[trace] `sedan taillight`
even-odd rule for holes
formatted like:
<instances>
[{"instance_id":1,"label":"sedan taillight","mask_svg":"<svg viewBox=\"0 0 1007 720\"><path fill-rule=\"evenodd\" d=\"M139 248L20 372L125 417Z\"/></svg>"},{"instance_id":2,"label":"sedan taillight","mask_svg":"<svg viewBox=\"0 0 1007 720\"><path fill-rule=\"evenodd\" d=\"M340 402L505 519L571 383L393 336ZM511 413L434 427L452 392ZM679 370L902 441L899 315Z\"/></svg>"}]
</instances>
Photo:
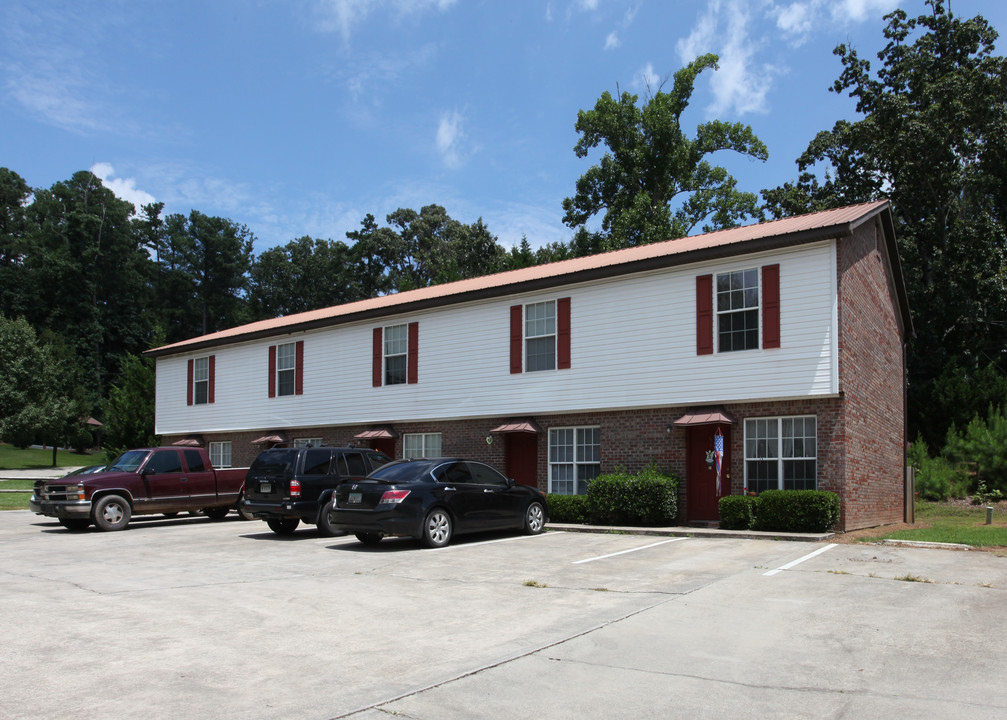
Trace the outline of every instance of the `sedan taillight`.
<instances>
[{"instance_id":1,"label":"sedan taillight","mask_svg":"<svg viewBox=\"0 0 1007 720\"><path fill-rule=\"evenodd\" d=\"M409 490L391 490L384 492L378 504L395 504L400 503L407 497L410 492Z\"/></svg>"},{"instance_id":2,"label":"sedan taillight","mask_svg":"<svg viewBox=\"0 0 1007 720\"><path fill-rule=\"evenodd\" d=\"M299 480L293 479L290 483L290 494L291 498L299 498L301 495L301 484Z\"/></svg>"}]
</instances>

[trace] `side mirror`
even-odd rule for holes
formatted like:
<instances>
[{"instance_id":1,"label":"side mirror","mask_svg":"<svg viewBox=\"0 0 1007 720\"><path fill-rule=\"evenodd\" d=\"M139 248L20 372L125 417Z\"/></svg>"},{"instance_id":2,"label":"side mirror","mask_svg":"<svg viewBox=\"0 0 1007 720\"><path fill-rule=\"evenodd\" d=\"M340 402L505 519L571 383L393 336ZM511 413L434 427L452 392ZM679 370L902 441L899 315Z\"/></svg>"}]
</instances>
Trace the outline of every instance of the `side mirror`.
<instances>
[{"instance_id":1,"label":"side mirror","mask_svg":"<svg viewBox=\"0 0 1007 720\"><path fill-rule=\"evenodd\" d=\"M516 485L516 481L512 478L507 478L507 480L506 485L508 489L512 488Z\"/></svg>"}]
</instances>

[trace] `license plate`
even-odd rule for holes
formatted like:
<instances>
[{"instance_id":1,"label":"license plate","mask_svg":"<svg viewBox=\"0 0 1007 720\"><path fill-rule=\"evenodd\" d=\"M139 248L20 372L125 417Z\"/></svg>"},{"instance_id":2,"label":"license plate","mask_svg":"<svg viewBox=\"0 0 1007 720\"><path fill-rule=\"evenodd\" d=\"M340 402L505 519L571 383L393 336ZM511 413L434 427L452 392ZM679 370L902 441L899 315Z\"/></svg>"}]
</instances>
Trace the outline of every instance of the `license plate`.
<instances>
[{"instance_id":1,"label":"license plate","mask_svg":"<svg viewBox=\"0 0 1007 720\"><path fill-rule=\"evenodd\" d=\"M362 493L358 492L353 492L348 494L348 504L360 504L362 501Z\"/></svg>"},{"instance_id":2,"label":"license plate","mask_svg":"<svg viewBox=\"0 0 1007 720\"><path fill-rule=\"evenodd\" d=\"M271 483L260 483L260 493L270 493L272 489Z\"/></svg>"}]
</instances>

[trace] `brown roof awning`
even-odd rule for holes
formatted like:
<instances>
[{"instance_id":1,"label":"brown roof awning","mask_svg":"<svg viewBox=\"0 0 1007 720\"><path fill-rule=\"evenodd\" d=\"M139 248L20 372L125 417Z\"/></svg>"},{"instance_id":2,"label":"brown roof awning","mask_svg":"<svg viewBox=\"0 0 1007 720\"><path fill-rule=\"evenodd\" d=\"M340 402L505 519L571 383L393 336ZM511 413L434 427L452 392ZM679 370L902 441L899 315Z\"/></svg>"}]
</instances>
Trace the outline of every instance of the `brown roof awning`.
<instances>
[{"instance_id":1,"label":"brown roof awning","mask_svg":"<svg viewBox=\"0 0 1007 720\"><path fill-rule=\"evenodd\" d=\"M502 424L490 430L490 433L540 433L544 431L532 420L525 420L523 421L514 421Z\"/></svg>"},{"instance_id":2,"label":"brown roof awning","mask_svg":"<svg viewBox=\"0 0 1007 720\"><path fill-rule=\"evenodd\" d=\"M398 432L391 428L376 428L364 431L353 436L356 439L393 439L398 437Z\"/></svg>"},{"instance_id":3,"label":"brown roof awning","mask_svg":"<svg viewBox=\"0 0 1007 720\"><path fill-rule=\"evenodd\" d=\"M92 417L87 417L89 418L85 421L87 425L98 427L102 427L103 423Z\"/></svg>"},{"instance_id":4,"label":"brown roof awning","mask_svg":"<svg viewBox=\"0 0 1007 720\"><path fill-rule=\"evenodd\" d=\"M734 419L721 410L704 410L706 411L688 412L673 422L674 426L679 427L718 424L725 424L732 425L735 423Z\"/></svg>"},{"instance_id":5,"label":"brown roof awning","mask_svg":"<svg viewBox=\"0 0 1007 720\"><path fill-rule=\"evenodd\" d=\"M270 443L274 444L279 443L288 443L289 439L285 433L272 433L274 434L265 435L252 441L253 444L263 444Z\"/></svg>"},{"instance_id":6,"label":"brown roof awning","mask_svg":"<svg viewBox=\"0 0 1007 720\"><path fill-rule=\"evenodd\" d=\"M203 447L203 438L196 436L181 439L172 443L172 446L185 447Z\"/></svg>"}]
</instances>

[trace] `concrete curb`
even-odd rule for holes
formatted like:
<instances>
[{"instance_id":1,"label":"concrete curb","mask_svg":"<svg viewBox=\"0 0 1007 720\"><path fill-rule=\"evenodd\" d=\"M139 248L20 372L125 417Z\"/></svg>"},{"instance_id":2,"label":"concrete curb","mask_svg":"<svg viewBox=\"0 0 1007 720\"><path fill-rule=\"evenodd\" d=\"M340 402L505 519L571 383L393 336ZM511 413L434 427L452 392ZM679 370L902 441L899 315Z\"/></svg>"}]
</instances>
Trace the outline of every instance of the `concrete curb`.
<instances>
[{"instance_id":1,"label":"concrete curb","mask_svg":"<svg viewBox=\"0 0 1007 720\"><path fill-rule=\"evenodd\" d=\"M835 533L804 533L726 530L715 528L689 527L680 526L672 527L601 526L558 523L548 523L545 529L553 531L611 534L626 534L647 535L663 537L705 537L751 539L761 539L808 542L821 542L835 537Z\"/></svg>"},{"instance_id":2,"label":"concrete curb","mask_svg":"<svg viewBox=\"0 0 1007 720\"><path fill-rule=\"evenodd\" d=\"M946 543L926 541L903 540L895 539L885 539L881 541L883 545L906 547L961 550L966 550L970 551L980 549L973 546L955 543Z\"/></svg>"}]
</instances>

